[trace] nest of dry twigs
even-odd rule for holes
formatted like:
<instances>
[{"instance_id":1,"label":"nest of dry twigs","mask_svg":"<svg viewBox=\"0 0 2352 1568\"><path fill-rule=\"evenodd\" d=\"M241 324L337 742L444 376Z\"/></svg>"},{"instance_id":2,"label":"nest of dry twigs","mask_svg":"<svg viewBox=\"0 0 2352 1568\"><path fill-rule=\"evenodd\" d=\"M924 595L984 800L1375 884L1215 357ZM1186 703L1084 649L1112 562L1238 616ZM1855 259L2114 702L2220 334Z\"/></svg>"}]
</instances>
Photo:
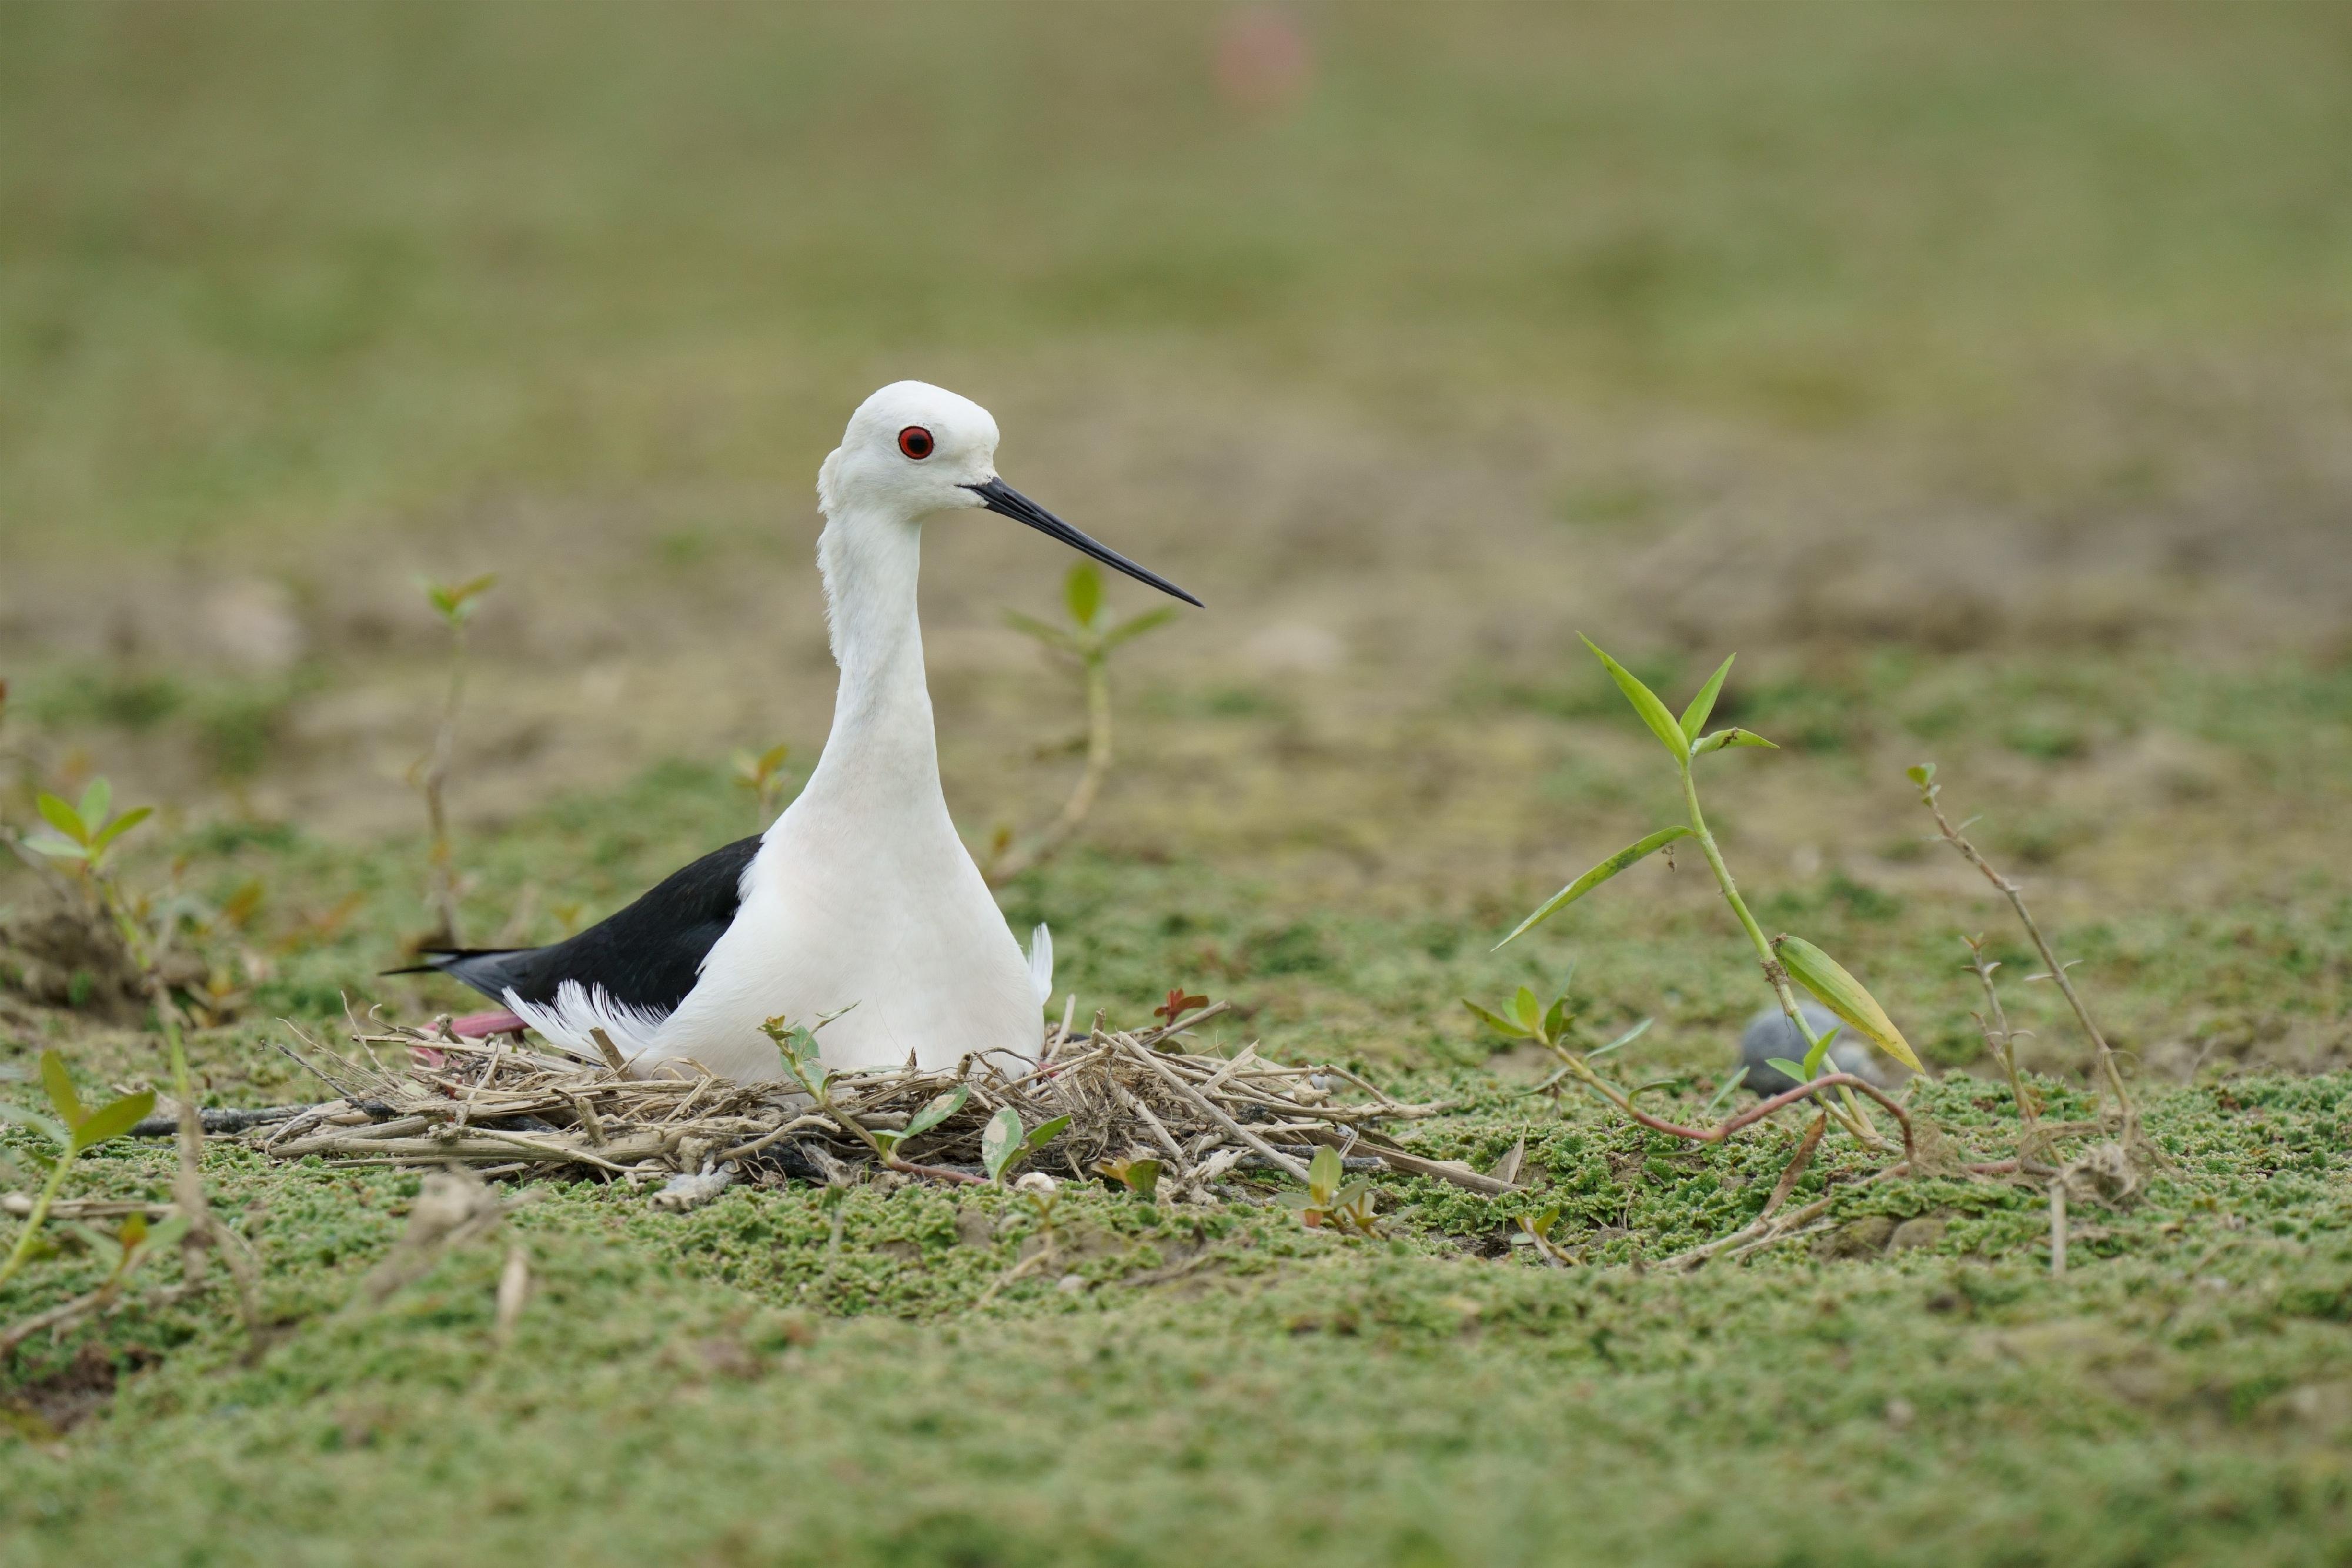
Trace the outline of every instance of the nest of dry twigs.
<instances>
[{"instance_id":1,"label":"nest of dry twigs","mask_svg":"<svg viewBox=\"0 0 2352 1568\"><path fill-rule=\"evenodd\" d=\"M1255 1042L1230 1058L1185 1051L1187 1031L1224 1011L1219 1002L1179 1022L1141 1031L1049 1030L1037 1065L1010 1071L971 1059L955 1070L896 1070L842 1074L828 1082L824 1104L797 1082L738 1083L690 1070L676 1077L629 1078L614 1061L594 1062L509 1037L477 1041L371 1019L353 1021L347 1050L304 1037L293 1056L341 1095L256 1134L272 1156L415 1166L463 1165L484 1176L564 1174L661 1186L673 1207L691 1205L737 1179L838 1182L882 1164L922 1180L982 1182L982 1129L1007 1105L1032 1129L1068 1116L1068 1125L1026 1161L1034 1168L1085 1178L1105 1161L1159 1159L1162 1197L1202 1202L1223 1176L1239 1168L1273 1169L1302 1180L1318 1146L1337 1147L1349 1167L1432 1176L1488 1195L1516 1190L1508 1182L1403 1150L1381 1127L1442 1112L1444 1105L1403 1103L1343 1067L1283 1065L1261 1056ZM882 1155L868 1134L902 1130L919 1110L961 1083L968 1092L954 1113Z\"/></svg>"}]
</instances>

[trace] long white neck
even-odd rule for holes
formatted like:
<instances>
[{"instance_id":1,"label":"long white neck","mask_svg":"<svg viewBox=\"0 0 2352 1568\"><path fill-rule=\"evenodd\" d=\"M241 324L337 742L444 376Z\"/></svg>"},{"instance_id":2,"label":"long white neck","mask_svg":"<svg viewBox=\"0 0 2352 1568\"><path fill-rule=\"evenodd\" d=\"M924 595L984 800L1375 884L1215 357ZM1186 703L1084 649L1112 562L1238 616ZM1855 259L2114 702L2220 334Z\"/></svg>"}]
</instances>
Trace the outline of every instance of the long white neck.
<instances>
[{"instance_id":1,"label":"long white neck","mask_svg":"<svg viewBox=\"0 0 2352 1568\"><path fill-rule=\"evenodd\" d=\"M920 529L919 521L899 515L843 510L830 514L819 541L819 561L826 595L832 649L841 673L832 731L804 794L828 803L854 799L867 805L941 803L932 711L928 695L918 609Z\"/></svg>"}]
</instances>

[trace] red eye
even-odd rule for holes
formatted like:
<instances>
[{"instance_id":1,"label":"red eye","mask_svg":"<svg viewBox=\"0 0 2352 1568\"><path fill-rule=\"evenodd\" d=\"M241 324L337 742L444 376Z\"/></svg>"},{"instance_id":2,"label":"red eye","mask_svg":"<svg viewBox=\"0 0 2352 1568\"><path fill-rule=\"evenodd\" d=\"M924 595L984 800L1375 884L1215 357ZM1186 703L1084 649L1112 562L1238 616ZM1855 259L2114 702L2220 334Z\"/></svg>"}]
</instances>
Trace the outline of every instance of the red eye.
<instances>
[{"instance_id":1,"label":"red eye","mask_svg":"<svg viewBox=\"0 0 2352 1568\"><path fill-rule=\"evenodd\" d=\"M900 430L897 442L902 453L910 459L922 460L932 454L935 444L931 433L925 427L911 425Z\"/></svg>"}]
</instances>

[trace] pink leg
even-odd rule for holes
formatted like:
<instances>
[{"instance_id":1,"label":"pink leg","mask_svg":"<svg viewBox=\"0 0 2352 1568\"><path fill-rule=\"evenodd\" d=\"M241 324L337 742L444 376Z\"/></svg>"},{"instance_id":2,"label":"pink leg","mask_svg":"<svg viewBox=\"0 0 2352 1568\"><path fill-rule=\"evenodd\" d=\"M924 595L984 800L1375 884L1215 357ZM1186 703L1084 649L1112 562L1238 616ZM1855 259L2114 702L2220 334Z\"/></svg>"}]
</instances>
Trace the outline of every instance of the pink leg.
<instances>
[{"instance_id":1,"label":"pink leg","mask_svg":"<svg viewBox=\"0 0 2352 1568\"><path fill-rule=\"evenodd\" d=\"M501 1009L452 1019L450 1026L452 1032L462 1039L479 1039L503 1033L521 1033L527 1027L523 1019L509 1010Z\"/></svg>"}]
</instances>

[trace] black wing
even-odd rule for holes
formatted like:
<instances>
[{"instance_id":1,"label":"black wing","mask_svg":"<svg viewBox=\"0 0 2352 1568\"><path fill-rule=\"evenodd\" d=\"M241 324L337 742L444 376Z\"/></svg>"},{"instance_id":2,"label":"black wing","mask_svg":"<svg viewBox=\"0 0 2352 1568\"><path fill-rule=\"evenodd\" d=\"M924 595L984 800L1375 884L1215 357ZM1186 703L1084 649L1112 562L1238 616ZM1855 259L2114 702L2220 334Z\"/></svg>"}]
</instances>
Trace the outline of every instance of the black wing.
<instances>
[{"instance_id":1,"label":"black wing","mask_svg":"<svg viewBox=\"0 0 2352 1568\"><path fill-rule=\"evenodd\" d=\"M532 949L425 949L421 965L387 973L439 972L458 979L491 998L502 1001L509 988L526 1002L551 1005L562 984L570 979L637 1010L666 1016L676 1010L697 982L702 960L736 915L742 875L758 852L761 839L754 835L718 850L674 873L618 913L558 944Z\"/></svg>"}]
</instances>

